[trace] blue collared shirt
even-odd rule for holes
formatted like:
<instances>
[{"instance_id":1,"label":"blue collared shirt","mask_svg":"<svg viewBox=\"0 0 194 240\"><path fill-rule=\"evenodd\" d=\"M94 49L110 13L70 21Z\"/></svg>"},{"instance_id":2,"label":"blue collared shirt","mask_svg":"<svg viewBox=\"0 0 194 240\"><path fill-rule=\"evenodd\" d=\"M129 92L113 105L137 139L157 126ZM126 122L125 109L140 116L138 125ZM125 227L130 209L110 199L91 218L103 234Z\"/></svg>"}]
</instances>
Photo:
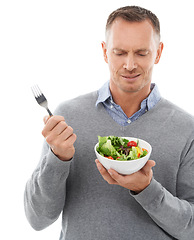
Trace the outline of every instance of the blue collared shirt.
<instances>
[{"instance_id":1,"label":"blue collared shirt","mask_svg":"<svg viewBox=\"0 0 194 240\"><path fill-rule=\"evenodd\" d=\"M121 107L114 102L110 91L109 85L109 81L108 81L99 89L98 94L98 98L96 102L96 107L99 103L103 103L104 107L108 113L118 124L122 126L126 126L130 124L132 122L136 120L146 112L153 108L158 102L159 101L161 97L160 93L156 84L152 83L151 86L151 92L148 97L141 102L141 106L140 110L135 113L129 118L127 116L124 112Z\"/></svg>"}]
</instances>

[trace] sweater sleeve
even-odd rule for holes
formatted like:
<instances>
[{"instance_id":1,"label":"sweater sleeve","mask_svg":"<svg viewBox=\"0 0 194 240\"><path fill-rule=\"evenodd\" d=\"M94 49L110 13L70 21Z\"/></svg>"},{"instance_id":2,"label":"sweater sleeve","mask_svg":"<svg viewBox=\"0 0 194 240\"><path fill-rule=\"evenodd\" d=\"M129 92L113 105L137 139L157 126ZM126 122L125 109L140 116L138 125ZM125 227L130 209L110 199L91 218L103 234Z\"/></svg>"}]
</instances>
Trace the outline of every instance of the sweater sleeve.
<instances>
[{"instance_id":1,"label":"sweater sleeve","mask_svg":"<svg viewBox=\"0 0 194 240\"><path fill-rule=\"evenodd\" d=\"M154 221L163 229L172 236L178 239L185 240L189 240L193 239L194 235L194 141L190 141L190 144L185 147L183 151L182 158L177 176L177 187L176 185L177 193L175 197L158 182L153 178L149 186L143 191L137 195L131 194L140 204L147 212Z\"/></svg>"},{"instance_id":2,"label":"sweater sleeve","mask_svg":"<svg viewBox=\"0 0 194 240\"><path fill-rule=\"evenodd\" d=\"M42 154L39 164L33 173L30 179L26 185L24 197L24 204L26 216L29 222L34 229L38 231L44 229L55 221L59 216L64 206L66 193L66 180L68 176L70 167L71 161L64 162L58 159L53 153L45 141Z\"/></svg>"}]
</instances>

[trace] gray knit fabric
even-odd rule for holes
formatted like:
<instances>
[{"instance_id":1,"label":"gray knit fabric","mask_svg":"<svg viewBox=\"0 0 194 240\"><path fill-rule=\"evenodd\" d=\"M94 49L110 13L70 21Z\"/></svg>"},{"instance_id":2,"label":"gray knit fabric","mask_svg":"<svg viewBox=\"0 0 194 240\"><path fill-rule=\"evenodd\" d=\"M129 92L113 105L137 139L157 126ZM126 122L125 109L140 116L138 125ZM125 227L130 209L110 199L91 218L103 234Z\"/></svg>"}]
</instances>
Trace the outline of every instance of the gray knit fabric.
<instances>
[{"instance_id":1,"label":"gray knit fabric","mask_svg":"<svg viewBox=\"0 0 194 240\"><path fill-rule=\"evenodd\" d=\"M27 183L25 191L25 209L28 220L34 229L41 230L53 223L62 211L62 228L60 240L162 240L173 239L194 240L194 118L166 100L162 98L156 106L130 125L123 127L117 124L107 113L101 104L96 108L97 91L63 103L57 109L55 114L64 116L67 123L72 126L77 136L75 146L76 152L74 157L71 161L65 162L60 161L50 150L47 144L44 144L41 159L31 178ZM154 175L150 185L139 194L134 195L128 190L120 186L110 185L103 180L96 167L95 160L94 145L98 142L97 135L105 136L110 135L141 138L149 142L153 149L150 159L156 160L156 165L153 169Z\"/></svg>"}]
</instances>

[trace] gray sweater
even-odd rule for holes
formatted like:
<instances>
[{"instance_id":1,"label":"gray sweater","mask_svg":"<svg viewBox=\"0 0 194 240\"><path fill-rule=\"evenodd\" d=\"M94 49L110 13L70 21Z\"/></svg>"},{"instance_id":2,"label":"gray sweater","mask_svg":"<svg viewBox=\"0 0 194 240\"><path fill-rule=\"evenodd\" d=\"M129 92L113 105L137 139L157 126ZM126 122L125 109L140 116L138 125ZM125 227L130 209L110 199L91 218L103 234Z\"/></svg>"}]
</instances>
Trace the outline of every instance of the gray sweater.
<instances>
[{"instance_id":1,"label":"gray sweater","mask_svg":"<svg viewBox=\"0 0 194 240\"><path fill-rule=\"evenodd\" d=\"M55 114L64 116L67 123L72 126L77 136L75 146L76 152L73 159L67 162L60 161L51 151L46 142L44 144L41 158L39 163L26 186L25 193L25 210L28 221L35 230L42 230L54 222L62 211L62 228L60 240L158 240L177 239L194 240L194 118L163 98L157 104L154 108L129 125L124 127L117 124L107 113L101 104L96 107L97 91L63 103L57 109ZM131 136L146 140L152 145L153 149L150 159L156 160L156 165L153 170L154 176L149 186L143 191L136 195L124 188L116 185L110 185L103 180L96 167L95 160L94 146L98 140L97 135Z\"/></svg>"}]
</instances>

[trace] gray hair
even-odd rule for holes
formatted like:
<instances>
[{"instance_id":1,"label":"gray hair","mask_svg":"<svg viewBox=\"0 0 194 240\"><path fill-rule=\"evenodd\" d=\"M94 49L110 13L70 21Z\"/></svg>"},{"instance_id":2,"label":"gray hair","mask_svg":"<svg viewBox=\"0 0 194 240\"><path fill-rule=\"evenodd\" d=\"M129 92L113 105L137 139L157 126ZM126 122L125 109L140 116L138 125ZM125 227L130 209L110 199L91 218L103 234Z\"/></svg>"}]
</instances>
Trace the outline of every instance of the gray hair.
<instances>
[{"instance_id":1,"label":"gray hair","mask_svg":"<svg viewBox=\"0 0 194 240\"><path fill-rule=\"evenodd\" d=\"M107 20L106 27L106 38L108 38L108 33L112 25L116 18L121 18L127 21L132 22L141 22L147 20L152 24L153 28L159 39L160 41L160 24L159 20L156 15L149 10L146 9L138 6L127 6L118 9L112 12L109 16Z\"/></svg>"}]
</instances>

